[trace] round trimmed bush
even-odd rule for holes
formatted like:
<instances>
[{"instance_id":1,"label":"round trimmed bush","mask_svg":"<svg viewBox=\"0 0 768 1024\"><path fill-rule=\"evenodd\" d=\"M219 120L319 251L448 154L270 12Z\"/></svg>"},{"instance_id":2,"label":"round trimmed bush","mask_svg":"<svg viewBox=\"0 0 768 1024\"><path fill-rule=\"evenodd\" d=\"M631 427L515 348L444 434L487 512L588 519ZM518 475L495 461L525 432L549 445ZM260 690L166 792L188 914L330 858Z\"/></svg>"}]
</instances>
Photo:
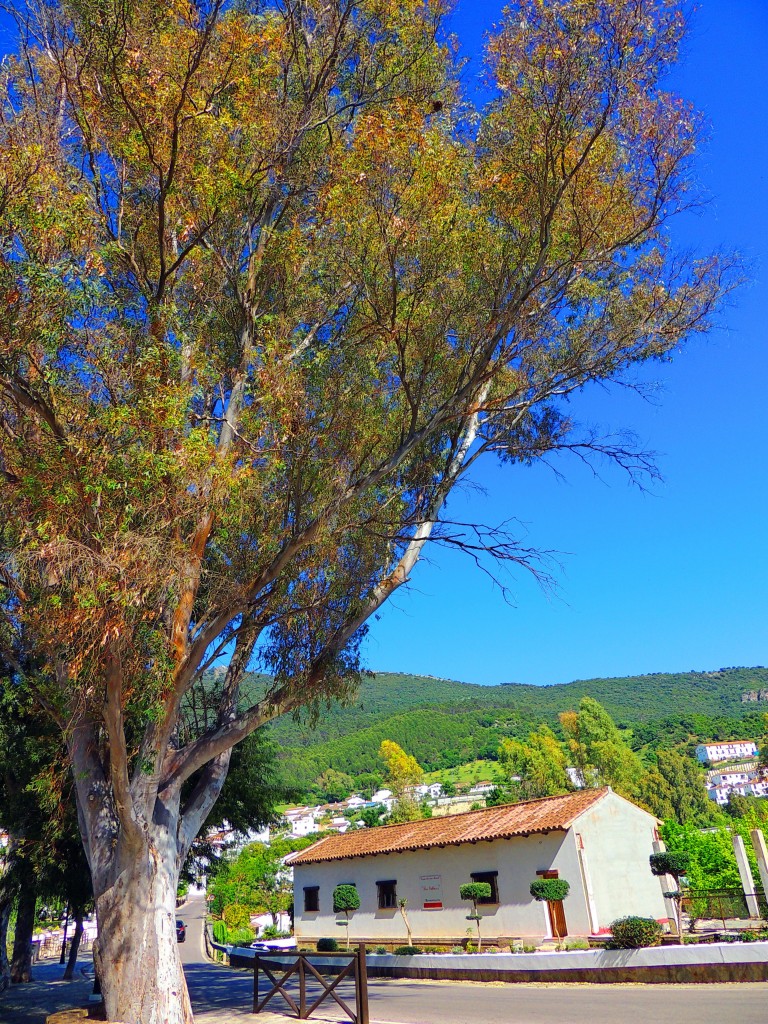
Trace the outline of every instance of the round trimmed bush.
<instances>
[{"instance_id":1,"label":"round trimmed bush","mask_svg":"<svg viewBox=\"0 0 768 1024\"><path fill-rule=\"evenodd\" d=\"M555 878L539 878L530 883L530 894L536 900L542 902L556 902L564 900L568 896L570 889L570 885L565 879Z\"/></svg>"},{"instance_id":2,"label":"round trimmed bush","mask_svg":"<svg viewBox=\"0 0 768 1024\"><path fill-rule=\"evenodd\" d=\"M665 851L651 854L649 859L652 875L659 876L668 874L677 879L681 875L686 873L690 866L691 857L689 853L684 851Z\"/></svg>"},{"instance_id":3,"label":"round trimmed bush","mask_svg":"<svg viewBox=\"0 0 768 1024\"><path fill-rule=\"evenodd\" d=\"M471 882L460 885L460 898L463 900L470 900L474 903L482 899L489 899L492 894L491 884L487 882Z\"/></svg>"},{"instance_id":4,"label":"round trimmed bush","mask_svg":"<svg viewBox=\"0 0 768 1024\"><path fill-rule=\"evenodd\" d=\"M316 944L317 952L337 952L339 947L336 939L332 938L319 938Z\"/></svg>"},{"instance_id":5,"label":"round trimmed bush","mask_svg":"<svg viewBox=\"0 0 768 1024\"><path fill-rule=\"evenodd\" d=\"M662 931L661 925L654 919L635 916L627 916L611 923L610 928L612 935L612 948L631 949L651 947L659 945L661 941Z\"/></svg>"},{"instance_id":6,"label":"round trimmed bush","mask_svg":"<svg viewBox=\"0 0 768 1024\"><path fill-rule=\"evenodd\" d=\"M335 913L343 912L347 913L359 909L360 905L360 897L356 886L351 884L338 884L333 891L333 909Z\"/></svg>"}]
</instances>

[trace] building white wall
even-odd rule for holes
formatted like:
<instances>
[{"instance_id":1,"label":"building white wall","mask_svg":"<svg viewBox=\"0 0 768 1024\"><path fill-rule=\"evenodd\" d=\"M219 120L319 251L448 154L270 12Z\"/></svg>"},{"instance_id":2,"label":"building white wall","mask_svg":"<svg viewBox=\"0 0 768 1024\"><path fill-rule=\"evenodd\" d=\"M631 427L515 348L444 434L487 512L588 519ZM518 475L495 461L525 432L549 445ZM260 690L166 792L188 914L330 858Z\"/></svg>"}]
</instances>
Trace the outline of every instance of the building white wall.
<instances>
[{"instance_id":1,"label":"building white wall","mask_svg":"<svg viewBox=\"0 0 768 1024\"><path fill-rule=\"evenodd\" d=\"M378 909L376 881L397 880L397 899L408 899L407 913L415 941L462 940L475 925L465 919L472 906L459 899L459 885L471 880L471 872L498 871L499 906L482 905L481 933L486 938L507 937L542 938L550 934L547 906L533 901L528 890L538 871L555 870L572 886L564 905L568 935L588 935L607 928L614 919L632 914L665 920L667 914L658 878L651 874L649 860L655 835L656 818L613 793L609 793L581 815L567 832L469 843L456 846L294 866L295 932L298 940L345 936L332 911L332 892L337 883L355 883L361 898L361 909L351 914L350 937L367 941L382 939L407 941L405 926L398 909ZM440 875L443 909L424 909L421 876ZM303 887L319 885L319 912L305 912Z\"/></svg>"},{"instance_id":2,"label":"building white wall","mask_svg":"<svg viewBox=\"0 0 768 1024\"><path fill-rule=\"evenodd\" d=\"M656 830L656 818L614 793L610 793L580 815L573 827L577 846L582 845L582 858L590 879L596 920L593 926L598 930L607 928L613 920L630 915L665 919L667 915L659 879L651 873L649 862Z\"/></svg>"},{"instance_id":3,"label":"building white wall","mask_svg":"<svg viewBox=\"0 0 768 1024\"><path fill-rule=\"evenodd\" d=\"M533 901L528 890L538 871L555 869L572 884L571 894L564 903L569 935L589 935L590 925L583 889L581 885L575 843L572 833L556 832L546 835L480 842L458 846L294 866L295 932L298 940L326 937L344 938L344 930L336 926L332 906L332 892L337 883L355 883L361 898L361 908L351 915L350 936L359 940L393 939L407 941L406 931L399 909L379 909L377 905L377 880L397 880L397 899L408 899L407 913L415 940L464 939L469 928L474 936L475 924L466 920L472 905L459 899L459 886L471 880L471 872L498 871L499 906L482 905L481 933L486 939L501 936L542 938L550 933L546 905ZM440 875L443 909L424 910L421 876ZM304 912L303 886L319 886L319 912Z\"/></svg>"}]
</instances>

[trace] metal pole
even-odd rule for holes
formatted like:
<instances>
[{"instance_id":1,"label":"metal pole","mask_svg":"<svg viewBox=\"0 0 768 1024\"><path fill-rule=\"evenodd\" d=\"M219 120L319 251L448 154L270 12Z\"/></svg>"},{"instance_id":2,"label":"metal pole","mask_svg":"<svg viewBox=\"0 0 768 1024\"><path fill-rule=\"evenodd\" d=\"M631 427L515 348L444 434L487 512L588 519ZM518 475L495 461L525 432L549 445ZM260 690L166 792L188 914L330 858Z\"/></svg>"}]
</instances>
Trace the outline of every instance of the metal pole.
<instances>
[{"instance_id":1,"label":"metal pole","mask_svg":"<svg viewBox=\"0 0 768 1024\"><path fill-rule=\"evenodd\" d=\"M70 911L69 903L67 903L65 915L62 944L59 963L62 965L66 963L66 950L67 934Z\"/></svg>"},{"instance_id":2,"label":"metal pole","mask_svg":"<svg viewBox=\"0 0 768 1024\"><path fill-rule=\"evenodd\" d=\"M366 948L365 943L360 943L358 947L357 958L358 961L357 966L358 990L357 994L358 1024L369 1024L368 987L367 978Z\"/></svg>"}]
</instances>

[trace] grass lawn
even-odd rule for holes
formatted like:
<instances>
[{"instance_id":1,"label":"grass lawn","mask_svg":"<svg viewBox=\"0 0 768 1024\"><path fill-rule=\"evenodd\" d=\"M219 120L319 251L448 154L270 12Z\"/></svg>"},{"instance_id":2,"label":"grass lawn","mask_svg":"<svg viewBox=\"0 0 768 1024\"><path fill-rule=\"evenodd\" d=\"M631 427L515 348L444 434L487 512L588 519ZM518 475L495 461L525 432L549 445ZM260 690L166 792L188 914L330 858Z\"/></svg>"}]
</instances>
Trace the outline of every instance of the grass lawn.
<instances>
[{"instance_id":1,"label":"grass lawn","mask_svg":"<svg viewBox=\"0 0 768 1024\"><path fill-rule=\"evenodd\" d=\"M451 781L455 784L474 784L482 781L501 782L503 778L499 765L494 761L481 759L469 762L454 768L425 773L424 779L426 783Z\"/></svg>"}]
</instances>

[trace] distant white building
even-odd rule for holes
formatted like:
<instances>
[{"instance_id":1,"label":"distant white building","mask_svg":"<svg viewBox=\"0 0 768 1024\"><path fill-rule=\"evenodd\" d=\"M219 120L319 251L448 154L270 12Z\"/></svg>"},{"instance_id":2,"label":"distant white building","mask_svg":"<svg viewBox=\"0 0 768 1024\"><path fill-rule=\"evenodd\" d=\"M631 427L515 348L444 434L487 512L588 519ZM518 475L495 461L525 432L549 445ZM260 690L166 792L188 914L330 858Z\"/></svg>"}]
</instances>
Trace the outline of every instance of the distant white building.
<instances>
[{"instance_id":1,"label":"distant white building","mask_svg":"<svg viewBox=\"0 0 768 1024\"><path fill-rule=\"evenodd\" d=\"M481 781L471 787L468 793L472 796L482 796L486 795L496 788L496 784L489 781Z\"/></svg>"},{"instance_id":2,"label":"distant white building","mask_svg":"<svg viewBox=\"0 0 768 1024\"><path fill-rule=\"evenodd\" d=\"M350 810L355 810L365 806L366 802L361 796L354 794L345 801L346 808Z\"/></svg>"},{"instance_id":3,"label":"distant white building","mask_svg":"<svg viewBox=\"0 0 768 1024\"><path fill-rule=\"evenodd\" d=\"M387 789L380 789L373 794L371 800L371 804L381 804L389 811L391 811L394 801L393 793Z\"/></svg>"},{"instance_id":4,"label":"distant white building","mask_svg":"<svg viewBox=\"0 0 768 1024\"><path fill-rule=\"evenodd\" d=\"M729 741L727 742L718 742L698 745L695 752L698 759L702 763L722 761L743 757L755 756L758 751L755 741Z\"/></svg>"},{"instance_id":5,"label":"distant white building","mask_svg":"<svg viewBox=\"0 0 768 1024\"><path fill-rule=\"evenodd\" d=\"M299 838L315 832L317 829L316 819L312 813L308 813L300 817L289 819L290 831L290 835L295 838Z\"/></svg>"}]
</instances>

